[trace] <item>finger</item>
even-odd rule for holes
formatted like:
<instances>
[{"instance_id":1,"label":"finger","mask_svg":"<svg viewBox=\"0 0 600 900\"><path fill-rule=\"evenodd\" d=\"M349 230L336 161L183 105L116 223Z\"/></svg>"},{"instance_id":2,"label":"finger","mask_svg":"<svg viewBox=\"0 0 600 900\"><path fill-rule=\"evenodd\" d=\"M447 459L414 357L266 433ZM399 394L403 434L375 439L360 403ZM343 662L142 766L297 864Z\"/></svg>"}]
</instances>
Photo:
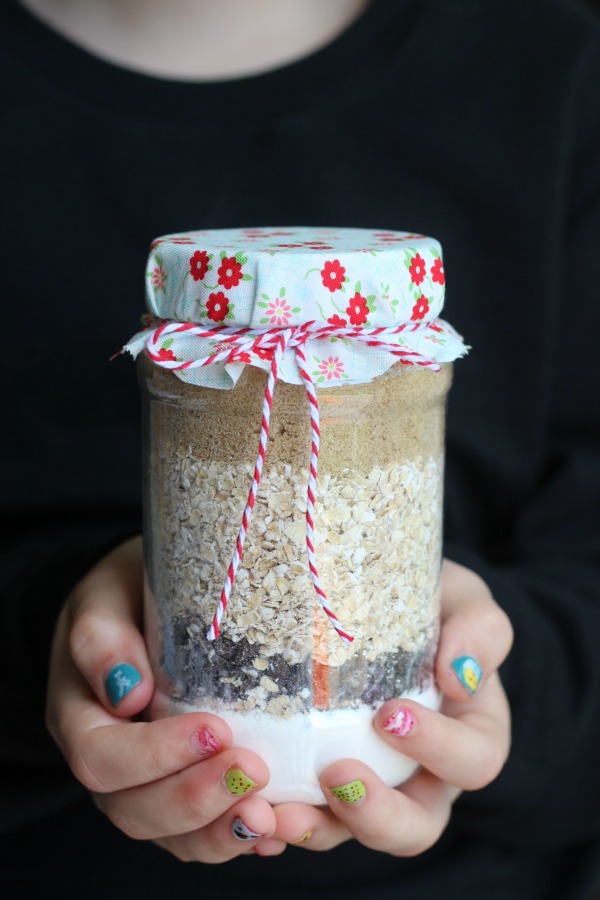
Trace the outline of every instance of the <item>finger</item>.
<instances>
[{"instance_id":1,"label":"finger","mask_svg":"<svg viewBox=\"0 0 600 900\"><path fill-rule=\"evenodd\" d=\"M484 685L487 679L500 665L509 653L513 637L512 627L507 616L494 600L486 583L474 572L448 560L444 560L441 583L442 625L439 646L436 661L436 679L444 694L458 701L465 701Z\"/></svg>"},{"instance_id":2,"label":"finger","mask_svg":"<svg viewBox=\"0 0 600 900\"><path fill-rule=\"evenodd\" d=\"M287 844L280 840L273 838L259 840L252 851L258 855L265 857L281 855L287 848Z\"/></svg>"},{"instance_id":3,"label":"finger","mask_svg":"<svg viewBox=\"0 0 600 900\"><path fill-rule=\"evenodd\" d=\"M69 745L75 748L67 757L74 774L90 790L101 793L110 793L152 783L181 771L224 750L231 745L231 733L224 721L208 714L188 714L147 723L130 723L98 727L87 732L78 740L72 739Z\"/></svg>"},{"instance_id":4,"label":"finger","mask_svg":"<svg viewBox=\"0 0 600 900\"><path fill-rule=\"evenodd\" d=\"M267 766L255 753L241 749L231 749L159 781L109 794L96 794L94 799L99 807L121 831L136 839L155 839L183 834L205 827L224 813L244 796L258 791L268 783L269 773Z\"/></svg>"},{"instance_id":5,"label":"finger","mask_svg":"<svg viewBox=\"0 0 600 900\"><path fill-rule=\"evenodd\" d=\"M154 683L145 645L141 632L143 589L143 570L140 539L136 538L120 546L98 563L76 587L68 603L70 625L69 644L71 655L77 667L104 706L119 717L129 717L138 713L147 706L152 696Z\"/></svg>"},{"instance_id":6,"label":"finger","mask_svg":"<svg viewBox=\"0 0 600 900\"><path fill-rule=\"evenodd\" d=\"M507 759L510 742L510 717L508 704L497 674L493 674L469 704L447 701L441 714L409 700L387 701L377 713L373 722L379 734L386 743L417 762L440 779L464 790L474 790L484 787L497 777Z\"/></svg>"},{"instance_id":7,"label":"finger","mask_svg":"<svg viewBox=\"0 0 600 900\"><path fill-rule=\"evenodd\" d=\"M47 722L50 731L66 758L74 774L89 790L104 793L148 783L175 773L230 746L232 741L231 729L223 720L208 713L191 713L148 722L125 722L103 708L75 666L66 650L64 637L61 646L55 646L50 674ZM59 623L55 644L61 643L60 632L67 629L64 623Z\"/></svg>"},{"instance_id":8,"label":"finger","mask_svg":"<svg viewBox=\"0 0 600 900\"><path fill-rule=\"evenodd\" d=\"M275 838L287 844L305 849L322 851L329 850L352 837L350 830L332 812L328 807L318 807L295 803L286 803L274 807L277 822L274 834Z\"/></svg>"},{"instance_id":9,"label":"finger","mask_svg":"<svg viewBox=\"0 0 600 900\"><path fill-rule=\"evenodd\" d=\"M460 790L439 780L430 773L420 772L411 794L387 787L369 768L355 760L342 760L327 769L321 780L321 785L332 812L360 843L370 848L399 856L412 856L423 852L436 842L447 825L453 800L460 794Z\"/></svg>"},{"instance_id":10,"label":"finger","mask_svg":"<svg viewBox=\"0 0 600 900\"><path fill-rule=\"evenodd\" d=\"M276 855L270 851L282 852L285 848L285 843L269 839L276 825L275 815L271 806L260 797L247 797L206 827L181 835L159 839L157 843L182 861L194 861L208 863L222 863L241 855L253 852L262 846L264 850L258 855Z\"/></svg>"}]
</instances>

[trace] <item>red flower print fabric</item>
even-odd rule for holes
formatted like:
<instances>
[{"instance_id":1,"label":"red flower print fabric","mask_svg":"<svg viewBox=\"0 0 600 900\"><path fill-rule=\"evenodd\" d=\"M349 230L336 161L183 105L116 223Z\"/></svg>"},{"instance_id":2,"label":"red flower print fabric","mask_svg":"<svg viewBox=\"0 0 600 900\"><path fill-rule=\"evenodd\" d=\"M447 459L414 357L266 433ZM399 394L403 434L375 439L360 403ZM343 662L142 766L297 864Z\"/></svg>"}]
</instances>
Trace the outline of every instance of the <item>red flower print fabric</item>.
<instances>
[{"instance_id":1,"label":"red flower print fabric","mask_svg":"<svg viewBox=\"0 0 600 900\"><path fill-rule=\"evenodd\" d=\"M429 311L429 303L427 298L425 295L421 295L413 307L412 311L411 320L415 321L423 319Z\"/></svg>"},{"instance_id":2,"label":"red flower print fabric","mask_svg":"<svg viewBox=\"0 0 600 900\"><path fill-rule=\"evenodd\" d=\"M441 285L445 285L445 273L443 265L442 260L438 258L434 262L430 269L432 281Z\"/></svg>"},{"instance_id":3,"label":"red flower print fabric","mask_svg":"<svg viewBox=\"0 0 600 900\"><path fill-rule=\"evenodd\" d=\"M229 362L234 362L247 364L251 363L251 358L249 353L245 351L232 351L232 352L229 358Z\"/></svg>"},{"instance_id":4,"label":"red flower print fabric","mask_svg":"<svg viewBox=\"0 0 600 900\"><path fill-rule=\"evenodd\" d=\"M274 352L273 350L265 348L257 347L254 352L260 359L265 360L271 360L273 356Z\"/></svg>"},{"instance_id":5,"label":"red flower print fabric","mask_svg":"<svg viewBox=\"0 0 600 900\"><path fill-rule=\"evenodd\" d=\"M160 360L171 361L177 361L177 358L172 350L163 347L158 350L157 356L158 356Z\"/></svg>"},{"instance_id":6,"label":"red flower print fabric","mask_svg":"<svg viewBox=\"0 0 600 900\"><path fill-rule=\"evenodd\" d=\"M206 304L208 318L215 322L223 321L229 312L229 303L228 299L223 292L219 292L210 294Z\"/></svg>"},{"instance_id":7,"label":"red flower print fabric","mask_svg":"<svg viewBox=\"0 0 600 900\"><path fill-rule=\"evenodd\" d=\"M367 322L369 310L366 298L362 296L359 292L356 292L350 303L346 309L351 325L361 325Z\"/></svg>"},{"instance_id":8,"label":"red flower print fabric","mask_svg":"<svg viewBox=\"0 0 600 900\"><path fill-rule=\"evenodd\" d=\"M231 257L224 257L218 270L218 284L222 286L227 290L237 287L242 279L242 265L236 260L235 255Z\"/></svg>"},{"instance_id":9,"label":"red flower print fabric","mask_svg":"<svg viewBox=\"0 0 600 900\"><path fill-rule=\"evenodd\" d=\"M196 251L192 256L190 260L190 274L195 281L199 281L204 279L209 269L209 261L210 257L206 251Z\"/></svg>"},{"instance_id":10,"label":"red flower print fabric","mask_svg":"<svg viewBox=\"0 0 600 900\"><path fill-rule=\"evenodd\" d=\"M417 252L411 260L409 271L412 282L418 286L423 282L427 272L425 261Z\"/></svg>"},{"instance_id":11,"label":"red flower print fabric","mask_svg":"<svg viewBox=\"0 0 600 900\"><path fill-rule=\"evenodd\" d=\"M326 261L321 272L322 282L325 287L332 293L340 289L344 283L346 269L340 263L338 259L331 261Z\"/></svg>"}]
</instances>

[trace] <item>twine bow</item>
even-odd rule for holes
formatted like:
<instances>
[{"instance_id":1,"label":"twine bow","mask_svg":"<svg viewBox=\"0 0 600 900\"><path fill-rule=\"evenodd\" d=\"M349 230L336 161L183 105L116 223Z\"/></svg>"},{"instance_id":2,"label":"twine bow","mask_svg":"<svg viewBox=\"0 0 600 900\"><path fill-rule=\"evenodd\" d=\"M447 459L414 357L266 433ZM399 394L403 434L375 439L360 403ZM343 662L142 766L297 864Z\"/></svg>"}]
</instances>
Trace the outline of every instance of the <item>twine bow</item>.
<instances>
[{"instance_id":1,"label":"twine bow","mask_svg":"<svg viewBox=\"0 0 600 900\"><path fill-rule=\"evenodd\" d=\"M320 437L318 400L314 383L306 366L305 347L307 339L325 339L333 336L347 338L388 352L399 358L400 362L439 371L440 365L406 346L389 342L385 339L404 332L419 331L435 323L424 321L389 327L339 327L313 321L296 326L268 329L237 328L222 326L209 328L193 323L163 321L151 332L146 341L146 351L150 359L163 368L179 371L219 363L225 364L240 361L241 354L260 351L261 358L272 361L263 399L261 428L257 458L250 490L226 578L207 638L213 640L219 637L221 619L228 605L237 570L242 558L245 541L262 475L266 454L274 387L282 357L286 349L294 349L299 373L304 384L309 404L312 437L307 496L306 527L306 547L311 579L320 604L343 642L350 645L354 638L344 631L330 606L318 576L314 547L314 512ZM193 337L203 340L210 340L224 346L208 356L184 361L163 358L158 349L158 343L167 335Z\"/></svg>"}]
</instances>

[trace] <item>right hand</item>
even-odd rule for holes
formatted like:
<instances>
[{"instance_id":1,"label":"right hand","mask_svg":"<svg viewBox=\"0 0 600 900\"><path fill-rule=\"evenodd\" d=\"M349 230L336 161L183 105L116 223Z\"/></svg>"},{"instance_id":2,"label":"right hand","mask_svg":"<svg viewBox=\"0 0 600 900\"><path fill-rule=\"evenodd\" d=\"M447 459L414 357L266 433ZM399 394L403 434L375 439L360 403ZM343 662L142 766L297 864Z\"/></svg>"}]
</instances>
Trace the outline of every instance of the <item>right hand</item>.
<instances>
[{"instance_id":1,"label":"right hand","mask_svg":"<svg viewBox=\"0 0 600 900\"><path fill-rule=\"evenodd\" d=\"M276 829L275 815L269 803L254 794L270 780L267 766L255 753L244 749L231 749L232 732L222 719L207 713L191 713L153 721L132 721L149 705L155 685L141 631L143 568L140 538L135 538L119 546L100 561L75 588L61 612L55 632L51 656L47 705L47 725L77 778L90 791L97 806L125 833L135 839L152 840L181 860L217 863L252 851L261 838L262 853L276 854L286 848L283 842L266 840ZM230 791L233 770L241 771L254 785L241 796ZM232 828L238 819L258 837L242 840L235 837Z\"/></svg>"}]
</instances>

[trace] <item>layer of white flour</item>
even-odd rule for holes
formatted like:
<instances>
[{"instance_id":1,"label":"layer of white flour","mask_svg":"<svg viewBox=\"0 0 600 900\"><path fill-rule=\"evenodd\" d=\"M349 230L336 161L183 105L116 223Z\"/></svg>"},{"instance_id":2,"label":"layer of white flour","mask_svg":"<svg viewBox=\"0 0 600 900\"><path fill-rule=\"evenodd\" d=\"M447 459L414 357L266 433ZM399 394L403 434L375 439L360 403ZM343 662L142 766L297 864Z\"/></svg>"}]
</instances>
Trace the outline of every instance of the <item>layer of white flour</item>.
<instances>
[{"instance_id":1,"label":"layer of white flour","mask_svg":"<svg viewBox=\"0 0 600 900\"><path fill-rule=\"evenodd\" d=\"M249 712L219 711L217 707L195 707L183 704L170 704L168 713L197 712L203 709L222 716L231 727L234 735L234 746L249 748L261 756L268 765L271 775L269 784L261 793L270 803L301 802L317 805L325 803L319 784L319 775L328 765L341 759L352 758L361 760L369 766L390 786L395 786L406 780L417 769L417 764L383 741L373 727L374 710L369 706L329 711L314 710L286 718L262 712ZM403 696L435 710L439 707L439 693L433 686L421 693L415 691ZM155 715L161 707L161 714L167 714L167 710L160 701L154 707Z\"/></svg>"}]
</instances>

